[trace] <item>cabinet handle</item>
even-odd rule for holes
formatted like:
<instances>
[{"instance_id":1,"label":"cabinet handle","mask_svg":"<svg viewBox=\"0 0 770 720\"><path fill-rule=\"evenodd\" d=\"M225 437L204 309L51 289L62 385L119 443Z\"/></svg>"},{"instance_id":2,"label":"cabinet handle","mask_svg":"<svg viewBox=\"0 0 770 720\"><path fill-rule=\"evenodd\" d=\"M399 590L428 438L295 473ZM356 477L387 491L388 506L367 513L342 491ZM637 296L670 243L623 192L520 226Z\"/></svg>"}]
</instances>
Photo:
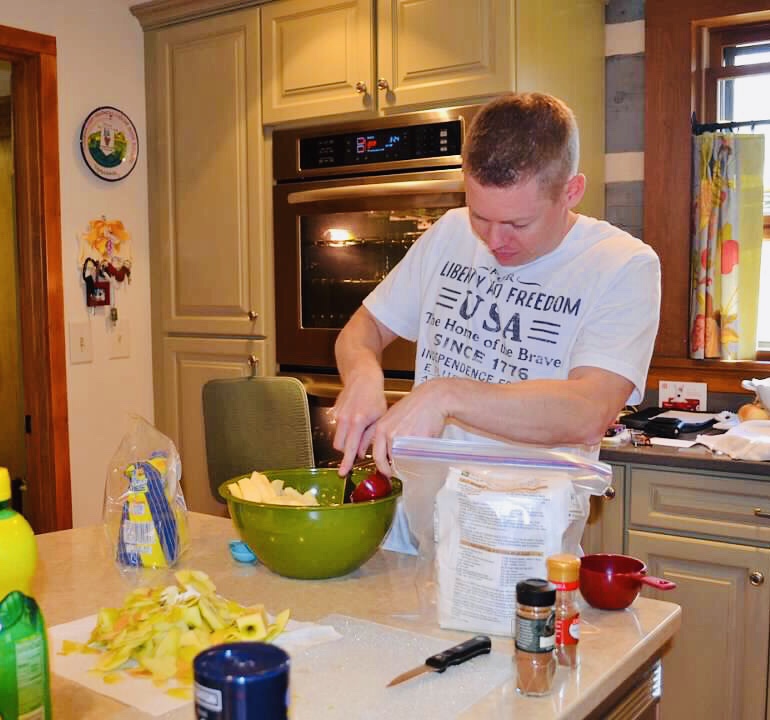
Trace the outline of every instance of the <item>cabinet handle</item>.
<instances>
[{"instance_id":1,"label":"cabinet handle","mask_svg":"<svg viewBox=\"0 0 770 720\"><path fill-rule=\"evenodd\" d=\"M752 571L749 575L749 581L751 585L756 587L761 586L764 582L764 576L762 572L758 571Z\"/></svg>"},{"instance_id":2,"label":"cabinet handle","mask_svg":"<svg viewBox=\"0 0 770 720\"><path fill-rule=\"evenodd\" d=\"M389 84L387 80L383 78L379 78L377 81L377 88L380 90L389 90Z\"/></svg>"},{"instance_id":3,"label":"cabinet handle","mask_svg":"<svg viewBox=\"0 0 770 720\"><path fill-rule=\"evenodd\" d=\"M760 508L756 507L753 512L756 517L758 517L766 519L770 519L770 512L764 511Z\"/></svg>"},{"instance_id":4,"label":"cabinet handle","mask_svg":"<svg viewBox=\"0 0 770 720\"><path fill-rule=\"evenodd\" d=\"M603 494L604 498L608 500L613 500L616 496L616 490L612 486L608 486L610 487L607 487Z\"/></svg>"},{"instance_id":5,"label":"cabinet handle","mask_svg":"<svg viewBox=\"0 0 770 720\"><path fill-rule=\"evenodd\" d=\"M256 377L257 373L257 369L259 364L258 358L253 354L251 354L248 359L248 364L251 369L251 377Z\"/></svg>"},{"instance_id":6,"label":"cabinet handle","mask_svg":"<svg viewBox=\"0 0 770 720\"><path fill-rule=\"evenodd\" d=\"M252 310L251 309L248 313L248 317L250 321L254 321L258 319L259 315L258 313Z\"/></svg>"},{"instance_id":7,"label":"cabinet handle","mask_svg":"<svg viewBox=\"0 0 770 720\"><path fill-rule=\"evenodd\" d=\"M356 92L360 94L365 94L367 91L367 86L365 82L359 81L357 82L356 82L354 87L355 87Z\"/></svg>"}]
</instances>

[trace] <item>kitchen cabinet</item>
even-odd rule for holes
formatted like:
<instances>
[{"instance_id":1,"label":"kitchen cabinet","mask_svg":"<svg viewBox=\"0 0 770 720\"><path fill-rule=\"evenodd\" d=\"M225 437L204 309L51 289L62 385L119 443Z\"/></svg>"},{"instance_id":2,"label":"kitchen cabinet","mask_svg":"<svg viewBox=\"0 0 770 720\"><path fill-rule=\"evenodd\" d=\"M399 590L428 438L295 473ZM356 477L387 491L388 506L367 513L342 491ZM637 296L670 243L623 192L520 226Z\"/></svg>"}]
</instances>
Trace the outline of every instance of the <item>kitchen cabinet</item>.
<instances>
[{"instance_id":1,"label":"kitchen cabinet","mask_svg":"<svg viewBox=\"0 0 770 720\"><path fill-rule=\"evenodd\" d=\"M189 508L221 515L227 511L209 493L202 414L201 387L208 379L248 374L250 356L256 356L259 374L274 373L273 298L272 244L267 235L265 156L260 113L260 61L259 8L250 8L151 30L145 34L148 141L153 366L156 426L176 443L183 465L182 485Z\"/></svg>"},{"instance_id":2,"label":"kitchen cabinet","mask_svg":"<svg viewBox=\"0 0 770 720\"><path fill-rule=\"evenodd\" d=\"M447 3L442 0L347 0L333 5L322 0L281 0L264 6L262 32L264 81L263 111L265 124L351 113L372 113L416 105L436 105L489 96L514 89L533 89L572 63L571 77L587 55L577 51L574 42L565 41L565 31L573 37L588 29L590 37L581 36L581 44L603 39L603 4L594 0L584 0L569 3L535 0L469 0L459 3ZM582 78L591 85L593 77Z\"/></svg>"},{"instance_id":3,"label":"kitchen cabinet","mask_svg":"<svg viewBox=\"0 0 770 720\"><path fill-rule=\"evenodd\" d=\"M616 464L610 464L612 471L612 484L605 494L601 496L590 496L590 513L586 523L581 544L584 554L605 553L617 553L622 554L624 550L624 519L625 485L625 466Z\"/></svg>"},{"instance_id":4,"label":"kitchen cabinet","mask_svg":"<svg viewBox=\"0 0 770 720\"><path fill-rule=\"evenodd\" d=\"M267 352L264 341L232 338L209 338L165 337L162 344L163 368L163 383L159 390L161 396L156 415L156 425L174 440L182 461L182 488L188 508L195 511L227 517L227 506L214 499L209 488L202 407L202 388L210 379L242 377L253 372L259 375L265 374ZM251 365L245 361L251 359Z\"/></svg>"},{"instance_id":5,"label":"kitchen cabinet","mask_svg":"<svg viewBox=\"0 0 770 720\"><path fill-rule=\"evenodd\" d=\"M253 8L148 32L145 37L147 77L151 265L153 269L152 301L162 333L236 335L259 336L266 332L268 298L272 296L271 271L266 268L268 251L263 203L263 146L259 105L260 91L259 8Z\"/></svg>"},{"instance_id":6,"label":"kitchen cabinet","mask_svg":"<svg viewBox=\"0 0 770 720\"><path fill-rule=\"evenodd\" d=\"M491 95L512 88L515 59L511 47L513 22L513 0L471 0L448 4L440 0L425 0L417 3L405 0L349 0L332 4L319 0L281 0L264 7L262 32L264 77L263 111L265 124L347 113L374 113L416 104L441 104L475 96Z\"/></svg>"},{"instance_id":7,"label":"kitchen cabinet","mask_svg":"<svg viewBox=\"0 0 770 720\"><path fill-rule=\"evenodd\" d=\"M663 658L666 689L662 703L662 717L696 717L700 720L735 718L754 720L765 719L768 681L768 643L770 617L770 521L762 516L770 511L770 482L758 476L684 470L631 464L626 468L629 497L627 552L647 563L649 573L676 582L678 588L664 593L645 588L644 595L681 604L683 611L682 629Z\"/></svg>"},{"instance_id":8,"label":"kitchen cabinet","mask_svg":"<svg viewBox=\"0 0 770 720\"><path fill-rule=\"evenodd\" d=\"M575 113L581 128L581 170L590 179L579 211L600 217L604 216L604 2L600 0L469 0L448 3L443 0L342 0L333 4L320 0L278 0L262 6L263 124L315 124L328 119L348 119L483 101L510 90L550 92L566 101Z\"/></svg>"}]
</instances>

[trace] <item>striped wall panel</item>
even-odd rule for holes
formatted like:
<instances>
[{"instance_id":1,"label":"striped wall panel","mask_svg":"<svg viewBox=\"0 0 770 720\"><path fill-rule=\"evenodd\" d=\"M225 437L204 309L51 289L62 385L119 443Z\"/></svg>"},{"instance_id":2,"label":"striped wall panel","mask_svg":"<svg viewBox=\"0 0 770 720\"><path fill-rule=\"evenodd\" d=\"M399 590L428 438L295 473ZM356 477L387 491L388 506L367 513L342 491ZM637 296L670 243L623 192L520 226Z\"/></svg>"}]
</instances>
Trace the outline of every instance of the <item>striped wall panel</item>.
<instances>
[{"instance_id":1,"label":"striped wall panel","mask_svg":"<svg viewBox=\"0 0 770 720\"><path fill-rule=\"evenodd\" d=\"M644 105L644 0L608 0L605 11L605 76L606 80L605 181L605 198L606 220L641 238L643 234L642 217L643 213Z\"/></svg>"}]
</instances>

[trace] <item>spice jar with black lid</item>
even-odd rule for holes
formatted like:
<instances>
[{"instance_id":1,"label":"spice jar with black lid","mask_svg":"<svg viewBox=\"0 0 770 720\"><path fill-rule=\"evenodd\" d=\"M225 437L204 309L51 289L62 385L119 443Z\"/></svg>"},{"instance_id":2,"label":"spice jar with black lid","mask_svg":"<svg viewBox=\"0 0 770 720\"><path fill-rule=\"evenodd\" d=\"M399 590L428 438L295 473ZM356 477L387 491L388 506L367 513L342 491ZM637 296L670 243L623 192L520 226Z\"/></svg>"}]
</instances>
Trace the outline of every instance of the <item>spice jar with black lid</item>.
<instances>
[{"instance_id":1,"label":"spice jar with black lid","mask_svg":"<svg viewBox=\"0 0 770 720\"><path fill-rule=\"evenodd\" d=\"M556 668L556 659L554 655L555 631L555 606L556 588L546 580L533 578L518 582L516 588L517 606L514 620L515 658L517 673L517 690L520 694L540 696L548 694L551 689Z\"/></svg>"}]
</instances>

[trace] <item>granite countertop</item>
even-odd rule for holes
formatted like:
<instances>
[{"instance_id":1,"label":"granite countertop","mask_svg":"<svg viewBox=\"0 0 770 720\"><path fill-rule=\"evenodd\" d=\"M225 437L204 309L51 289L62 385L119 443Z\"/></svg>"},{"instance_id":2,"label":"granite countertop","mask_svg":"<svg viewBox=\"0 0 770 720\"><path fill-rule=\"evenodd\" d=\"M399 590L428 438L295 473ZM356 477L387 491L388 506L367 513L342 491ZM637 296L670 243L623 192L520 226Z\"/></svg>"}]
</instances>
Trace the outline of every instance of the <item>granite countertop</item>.
<instances>
[{"instance_id":1,"label":"granite countertop","mask_svg":"<svg viewBox=\"0 0 770 720\"><path fill-rule=\"evenodd\" d=\"M752 475L760 479L770 480L770 462L735 460L726 455L714 453L702 444L686 448L659 446L645 446L635 447L629 443L621 446L601 447L600 459L607 462L655 465L673 467L694 471L705 470L726 473ZM754 394L736 393L708 393L708 412L717 414L723 411L737 412L740 406L752 400ZM642 409L652 406L657 406L659 398L657 390L648 390L637 409ZM682 434L679 439L696 441L697 433ZM719 434L719 430L707 430L700 434Z\"/></svg>"},{"instance_id":2,"label":"granite countertop","mask_svg":"<svg viewBox=\"0 0 770 720\"><path fill-rule=\"evenodd\" d=\"M295 619L314 621L334 612L446 640L448 646L468 637L467 633L442 630L423 613L415 612L420 606L415 587L418 559L383 550L352 575L325 581L300 581L281 578L261 566L239 565L230 558L226 541L236 536L229 519L190 513L191 547L179 565L207 571L221 594L245 604L264 603L270 613L289 606ZM583 631L580 644L580 668L573 672L560 668L553 693L546 698L523 698L515 692L515 674L459 716L465 718L526 718L532 720L584 718L655 657L679 628L682 610L675 604L640 597L626 611L604 612L586 606L583 610ZM122 578L111 559L103 528L98 526L38 535L39 563L33 590L49 627L96 613L100 607L120 605L131 586ZM59 720L104 720L149 717L117 701L95 693L54 674L52 678L54 716ZM513 643L509 638L493 637L493 651L513 655ZM191 717L192 706L164 716L181 719ZM338 704L344 702L344 695L329 687ZM318 697L319 708L329 699Z\"/></svg>"},{"instance_id":3,"label":"granite countertop","mask_svg":"<svg viewBox=\"0 0 770 720\"><path fill-rule=\"evenodd\" d=\"M689 469L694 471L705 470L736 474L754 475L759 479L770 480L770 462L751 461L731 459L728 455L715 453L703 445L696 445L686 448L672 447L656 445L635 447L631 443L614 447L602 447L600 451L600 460L607 462L655 465ZM698 433L680 435L681 440L695 440Z\"/></svg>"}]
</instances>

